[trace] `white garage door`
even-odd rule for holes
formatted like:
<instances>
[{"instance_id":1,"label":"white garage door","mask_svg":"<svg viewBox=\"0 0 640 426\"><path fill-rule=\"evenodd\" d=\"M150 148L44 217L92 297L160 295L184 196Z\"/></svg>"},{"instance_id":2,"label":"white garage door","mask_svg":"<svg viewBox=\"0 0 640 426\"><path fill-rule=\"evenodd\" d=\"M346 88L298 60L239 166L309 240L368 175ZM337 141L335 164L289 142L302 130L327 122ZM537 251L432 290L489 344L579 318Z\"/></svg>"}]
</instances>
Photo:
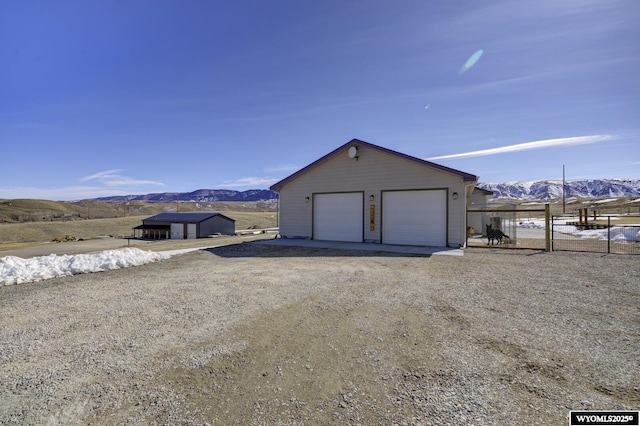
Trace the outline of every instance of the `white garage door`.
<instances>
[{"instance_id":1,"label":"white garage door","mask_svg":"<svg viewBox=\"0 0 640 426\"><path fill-rule=\"evenodd\" d=\"M171 239L184 239L184 225L181 223L172 223L170 228L171 234Z\"/></svg>"},{"instance_id":2,"label":"white garage door","mask_svg":"<svg viewBox=\"0 0 640 426\"><path fill-rule=\"evenodd\" d=\"M435 246L439 247L446 246L447 234L446 190L422 190L420 191L395 191L383 192L382 201L382 243L389 244L394 244L428 246Z\"/></svg>"},{"instance_id":3,"label":"white garage door","mask_svg":"<svg viewBox=\"0 0 640 426\"><path fill-rule=\"evenodd\" d=\"M363 242L363 193L334 193L332 194L315 194L313 201L313 237L317 240Z\"/></svg>"}]
</instances>

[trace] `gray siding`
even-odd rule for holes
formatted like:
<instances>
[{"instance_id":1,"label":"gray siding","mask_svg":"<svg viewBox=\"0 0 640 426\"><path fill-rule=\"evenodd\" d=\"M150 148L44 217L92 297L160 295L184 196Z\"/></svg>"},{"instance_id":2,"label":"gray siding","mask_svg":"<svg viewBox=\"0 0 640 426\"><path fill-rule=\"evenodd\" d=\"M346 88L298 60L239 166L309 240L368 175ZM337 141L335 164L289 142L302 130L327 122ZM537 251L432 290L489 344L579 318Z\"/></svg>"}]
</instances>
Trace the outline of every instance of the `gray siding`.
<instances>
[{"instance_id":1,"label":"gray siding","mask_svg":"<svg viewBox=\"0 0 640 426\"><path fill-rule=\"evenodd\" d=\"M487 223L487 215L480 213L469 213L467 220L467 227L473 227L475 233L484 233L484 228ZM474 210L486 209L488 204L488 199L490 196L481 191L473 191L469 199L469 203L468 208Z\"/></svg>"},{"instance_id":2,"label":"gray siding","mask_svg":"<svg viewBox=\"0 0 640 426\"><path fill-rule=\"evenodd\" d=\"M235 222L224 217L220 216L215 216L200 223L200 227L198 233L198 237L206 237L213 234L220 233L224 235L231 235L235 234Z\"/></svg>"},{"instance_id":3,"label":"gray siding","mask_svg":"<svg viewBox=\"0 0 640 426\"><path fill-rule=\"evenodd\" d=\"M465 235L466 195L470 182L464 182L461 176L417 163L395 155L366 146L359 146L357 161L347 156L348 146L299 176L283 185L280 191L280 234L286 237L312 237L312 206L314 193L327 192L363 191L365 203L364 214L364 241L381 242L380 226L381 191L416 189L447 189L448 226L447 237L449 245L456 246L463 245L466 240ZM371 231L369 225L370 204L375 206L375 230ZM451 194L458 192L458 200L453 200ZM374 202L370 201L370 195L374 195Z\"/></svg>"}]
</instances>

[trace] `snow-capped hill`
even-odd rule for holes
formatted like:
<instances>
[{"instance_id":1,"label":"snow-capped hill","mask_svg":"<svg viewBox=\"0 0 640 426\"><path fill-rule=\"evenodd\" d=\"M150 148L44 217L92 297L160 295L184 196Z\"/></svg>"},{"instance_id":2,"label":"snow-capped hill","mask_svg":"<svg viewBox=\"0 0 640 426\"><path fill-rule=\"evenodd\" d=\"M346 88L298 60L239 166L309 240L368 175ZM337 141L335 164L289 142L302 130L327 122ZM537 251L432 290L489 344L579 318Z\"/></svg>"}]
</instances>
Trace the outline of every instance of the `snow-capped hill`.
<instances>
[{"instance_id":1,"label":"snow-capped hill","mask_svg":"<svg viewBox=\"0 0 640 426\"><path fill-rule=\"evenodd\" d=\"M173 202L177 201L188 202L241 201L269 201L278 199L278 193L270 190L260 189L241 191L218 189L200 189L192 192L182 193L154 193L143 195L135 195L104 197L96 199L102 201L140 201ZM478 183L478 187L494 192L493 200L503 199L524 200L553 200L562 198L562 180L545 180L543 181L512 181L501 183ZM590 198L640 196L640 180L626 179L589 179L587 180L575 180L566 182L566 198Z\"/></svg>"},{"instance_id":2,"label":"snow-capped hill","mask_svg":"<svg viewBox=\"0 0 640 426\"><path fill-rule=\"evenodd\" d=\"M561 199L563 194L563 184L561 180L546 180L542 181L533 181L519 182L515 181L502 183L478 183L478 187L493 192L492 200L504 199L525 200L548 200ZM590 198L613 197L640 196L640 180L634 179L587 179L583 180L573 180L565 182L565 198Z\"/></svg>"},{"instance_id":3,"label":"snow-capped hill","mask_svg":"<svg viewBox=\"0 0 640 426\"><path fill-rule=\"evenodd\" d=\"M277 199L277 193L270 190L262 190L258 189L254 190L240 191L220 189L200 189L195 191L186 193L154 193L142 195L115 196L98 198L96 199L100 201L144 201L165 202L186 201L197 202L232 201L264 201Z\"/></svg>"}]
</instances>

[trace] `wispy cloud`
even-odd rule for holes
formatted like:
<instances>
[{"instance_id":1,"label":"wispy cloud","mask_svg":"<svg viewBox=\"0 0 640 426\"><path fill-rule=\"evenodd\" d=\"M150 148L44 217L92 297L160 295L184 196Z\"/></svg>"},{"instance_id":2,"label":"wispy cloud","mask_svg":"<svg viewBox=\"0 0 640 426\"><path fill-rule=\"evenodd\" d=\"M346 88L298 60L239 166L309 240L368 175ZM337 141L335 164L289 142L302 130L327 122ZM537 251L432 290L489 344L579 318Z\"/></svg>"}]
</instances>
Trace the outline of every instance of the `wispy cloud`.
<instances>
[{"instance_id":1,"label":"wispy cloud","mask_svg":"<svg viewBox=\"0 0 640 426\"><path fill-rule=\"evenodd\" d=\"M115 169L104 171L82 178L79 180L84 182L94 180L98 181L100 183L109 187L130 186L150 185L159 186L165 185L162 182L147 180L136 179L120 174L125 171L121 169Z\"/></svg>"},{"instance_id":2,"label":"wispy cloud","mask_svg":"<svg viewBox=\"0 0 640 426\"><path fill-rule=\"evenodd\" d=\"M447 159L457 159L492 155L537 149L563 146L580 145L596 143L617 139L614 135L591 135L587 136L583 136L551 139L535 141L500 147L476 151L432 157L424 159L429 161Z\"/></svg>"},{"instance_id":3,"label":"wispy cloud","mask_svg":"<svg viewBox=\"0 0 640 426\"><path fill-rule=\"evenodd\" d=\"M258 188L267 187L279 181L280 179L269 177L246 177L230 181L226 181L219 185L228 188L243 187L252 188Z\"/></svg>"},{"instance_id":4,"label":"wispy cloud","mask_svg":"<svg viewBox=\"0 0 640 426\"><path fill-rule=\"evenodd\" d=\"M89 182L85 185L72 186L57 188L19 187L0 187L0 198L14 199L17 198L26 198L56 200L76 200L130 194L132 190L147 191L146 186L160 186L165 185L161 182L150 180L135 179L121 174L125 171L121 169L113 169L100 172L80 178L80 182Z\"/></svg>"},{"instance_id":5,"label":"wispy cloud","mask_svg":"<svg viewBox=\"0 0 640 426\"><path fill-rule=\"evenodd\" d=\"M129 195L126 191L105 187L81 186L72 186L74 187L56 188L17 187L0 187L0 198L8 199L25 198L35 199L56 200L60 201L67 200L76 200L96 198L106 196Z\"/></svg>"},{"instance_id":6,"label":"wispy cloud","mask_svg":"<svg viewBox=\"0 0 640 426\"><path fill-rule=\"evenodd\" d=\"M299 169L299 167L294 165L277 165L277 166L265 168L265 172L271 173L282 172L290 172L295 171Z\"/></svg>"}]
</instances>

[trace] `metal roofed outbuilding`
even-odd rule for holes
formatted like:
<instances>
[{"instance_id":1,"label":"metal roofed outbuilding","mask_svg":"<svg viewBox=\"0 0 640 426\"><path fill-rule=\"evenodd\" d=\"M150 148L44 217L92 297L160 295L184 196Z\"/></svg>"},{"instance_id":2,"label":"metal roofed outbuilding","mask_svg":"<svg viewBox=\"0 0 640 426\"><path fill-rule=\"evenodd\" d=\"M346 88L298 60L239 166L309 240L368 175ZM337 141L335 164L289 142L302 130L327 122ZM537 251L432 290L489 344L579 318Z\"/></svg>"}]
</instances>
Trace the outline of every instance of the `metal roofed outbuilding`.
<instances>
[{"instance_id":1,"label":"metal roofed outbuilding","mask_svg":"<svg viewBox=\"0 0 640 426\"><path fill-rule=\"evenodd\" d=\"M202 238L217 234L228 235L235 235L235 220L219 213L215 212L192 212L190 213L161 213L142 220L143 224L134 228L134 236L147 239L189 239Z\"/></svg>"}]
</instances>

